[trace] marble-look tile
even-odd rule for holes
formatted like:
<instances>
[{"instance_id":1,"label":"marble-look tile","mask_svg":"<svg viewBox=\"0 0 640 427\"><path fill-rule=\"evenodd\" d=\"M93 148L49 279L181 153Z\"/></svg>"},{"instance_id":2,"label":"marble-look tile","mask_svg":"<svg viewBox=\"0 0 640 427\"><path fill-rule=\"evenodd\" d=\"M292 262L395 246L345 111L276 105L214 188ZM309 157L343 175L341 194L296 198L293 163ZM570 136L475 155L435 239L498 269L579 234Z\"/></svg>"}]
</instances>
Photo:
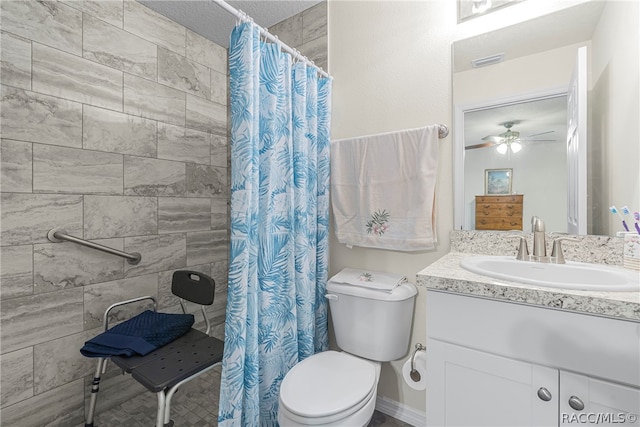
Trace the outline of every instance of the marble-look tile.
<instances>
[{"instance_id":1,"label":"marble-look tile","mask_svg":"<svg viewBox=\"0 0 640 427\"><path fill-rule=\"evenodd\" d=\"M151 196L171 196L184 195L186 191L186 168L185 163L164 160L143 158L130 156L125 156L124 161L124 195Z\"/></svg>"},{"instance_id":2,"label":"marble-look tile","mask_svg":"<svg viewBox=\"0 0 640 427\"><path fill-rule=\"evenodd\" d=\"M1 312L0 317L0 336L2 340L2 352L8 352L13 351L82 331L83 293L81 288L75 288L61 291L22 297L0 301Z\"/></svg>"},{"instance_id":3,"label":"marble-look tile","mask_svg":"<svg viewBox=\"0 0 640 427\"><path fill-rule=\"evenodd\" d=\"M211 229L216 230L222 229L227 230L229 227L229 202L227 198L211 198Z\"/></svg>"},{"instance_id":4,"label":"marble-look tile","mask_svg":"<svg viewBox=\"0 0 640 427\"><path fill-rule=\"evenodd\" d=\"M211 231L193 232L187 233L187 264L188 266L214 262L228 258L229 242L226 230L213 230Z\"/></svg>"},{"instance_id":5,"label":"marble-look tile","mask_svg":"<svg viewBox=\"0 0 640 427\"><path fill-rule=\"evenodd\" d=\"M39 244L34 245L33 263L34 277L34 293L48 292L95 283L116 280L124 277L124 259L120 257L81 246L71 242ZM95 243L122 251L124 243L122 238L116 239L94 240Z\"/></svg>"},{"instance_id":6,"label":"marble-look tile","mask_svg":"<svg viewBox=\"0 0 640 427\"><path fill-rule=\"evenodd\" d=\"M104 196L92 196L86 195L84 199L84 239L93 239L143 235L155 234L157 230L157 199L152 197Z\"/></svg>"},{"instance_id":7,"label":"marble-look tile","mask_svg":"<svg viewBox=\"0 0 640 427\"><path fill-rule=\"evenodd\" d=\"M0 299L8 299L33 294L33 249L32 245L21 245L17 246L6 246L0 247Z\"/></svg>"},{"instance_id":8,"label":"marble-look tile","mask_svg":"<svg viewBox=\"0 0 640 427\"><path fill-rule=\"evenodd\" d=\"M226 168L222 168L189 163L186 165L187 181L187 195L194 197L214 197L227 195L229 191L227 181Z\"/></svg>"},{"instance_id":9,"label":"marble-look tile","mask_svg":"<svg viewBox=\"0 0 640 427\"><path fill-rule=\"evenodd\" d=\"M324 1L302 12L302 43L304 43L327 35L327 2Z\"/></svg>"},{"instance_id":10,"label":"marble-look tile","mask_svg":"<svg viewBox=\"0 0 640 427\"><path fill-rule=\"evenodd\" d=\"M23 192L28 193L32 192L32 143L2 139L0 142L0 191L5 192Z\"/></svg>"},{"instance_id":11,"label":"marble-look tile","mask_svg":"<svg viewBox=\"0 0 640 427\"><path fill-rule=\"evenodd\" d=\"M122 111L123 83L122 72L86 59L57 50L34 42L33 46L32 85L34 91L83 103Z\"/></svg>"},{"instance_id":12,"label":"marble-look tile","mask_svg":"<svg viewBox=\"0 0 640 427\"><path fill-rule=\"evenodd\" d=\"M107 153L73 148L34 144L33 151L33 192L60 193L110 194L123 194L123 158L122 154Z\"/></svg>"},{"instance_id":13,"label":"marble-look tile","mask_svg":"<svg viewBox=\"0 0 640 427\"><path fill-rule=\"evenodd\" d=\"M0 111L2 122L0 133L3 138L65 146L76 147L82 147L82 104L19 89L2 86Z\"/></svg>"},{"instance_id":14,"label":"marble-look tile","mask_svg":"<svg viewBox=\"0 0 640 427\"><path fill-rule=\"evenodd\" d=\"M186 28L150 9L136 1L130 0L124 0L124 29L145 39L165 48L184 55L185 54L186 34Z\"/></svg>"},{"instance_id":15,"label":"marble-look tile","mask_svg":"<svg viewBox=\"0 0 640 427\"><path fill-rule=\"evenodd\" d=\"M93 425L108 427L114 426L129 427L144 427L155 425L157 399L140 384L128 375L122 375L121 370L108 371L101 377L100 392L96 407L96 417ZM90 397L91 391L92 377L85 377L84 385L85 395ZM150 405L153 412L150 423L144 423L144 416ZM112 409L120 410L116 417L105 419L101 418ZM88 413L89 397L85 401L85 413ZM123 405L128 405L125 410L121 410ZM84 423L74 427L84 427ZM152 398L151 405L147 399ZM176 393L176 397L183 392ZM140 405L141 401L146 403ZM175 413L173 408L171 414Z\"/></svg>"},{"instance_id":16,"label":"marble-look tile","mask_svg":"<svg viewBox=\"0 0 640 427\"><path fill-rule=\"evenodd\" d=\"M186 30L186 54L187 58L206 66L211 69L223 74L228 74L228 53L226 48L216 44L211 41L188 29Z\"/></svg>"},{"instance_id":17,"label":"marble-look tile","mask_svg":"<svg viewBox=\"0 0 640 427\"><path fill-rule=\"evenodd\" d=\"M25 38L77 55L82 55L82 13L77 10L59 2L54 1L13 0L0 2L2 29Z\"/></svg>"},{"instance_id":18,"label":"marble-look tile","mask_svg":"<svg viewBox=\"0 0 640 427\"><path fill-rule=\"evenodd\" d=\"M303 42L303 15L299 13L276 24L269 27L269 32L278 36L279 39L290 46L295 47L300 46Z\"/></svg>"},{"instance_id":19,"label":"marble-look tile","mask_svg":"<svg viewBox=\"0 0 640 427\"><path fill-rule=\"evenodd\" d=\"M31 89L31 41L3 31L0 36L0 43L1 47L0 56L2 83L8 85L28 90Z\"/></svg>"},{"instance_id":20,"label":"marble-look tile","mask_svg":"<svg viewBox=\"0 0 640 427\"><path fill-rule=\"evenodd\" d=\"M224 324L226 319L227 291L219 291L217 285L216 290L214 297L214 301L210 308L208 312L209 318L212 325L217 325Z\"/></svg>"},{"instance_id":21,"label":"marble-look tile","mask_svg":"<svg viewBox=\"0 0 640 427\"><path fill-rule=\"evenodd\" d=\"M211 72L211 100L217 103L224 105L228 105L228 84L229 84L227 75L213 70Z\"/></svg>"},{"instance_id":22,"label":"marble-look tile","mask_svg":"<svg viewBox=\"0 0 640 427\"><path fill-rule=\"evenodd\" d=\"M77 426L84 422L84 392L83 388L84 380L78 380L17 403L11 406L2 409L2 417L3 425L12 426Z\"/></svg>"},{"instance_id":23,"label":"marble-look tile","mask_svg":"<svg viewBox=\"0 0 640 427\"><path fill-rule=\"evenodd\" d=\"M226 105L218 104L190 94L186 94L186 125L187 127L207 132L211 132L218 135L227 135L227 109Z\"/></svg>"},{"instance_id":24,"label":"marble-look tile","mask_svg":"<svg viewBox=\"0 0 640 427\"><path fill-rule=\"evenodd\" d=\"M172 278L175 271L184 270L184 268L180 269L175 269L158 273L158 307L159 311L163 311L167 308L179 305L179 299L171 291ZM202 265L192 266L188 267L188 270L199 272L211 276L211 264L204 264Z\"/></svg>"},{"instance_id":25,"label":"marble-look tile","mask_svg":"<svg viewBox=\"0 0 640 427\"><path fill-rule=\"evenodd\" d=\"M149 274L143 276L84 286L84 331L102 326L103 315L106 309L112 304L121 301L147 295L156 296L158 288L157 274ZM131 304L113 310L109 321L113 324L127 319L140 312L142 308L150 306L150 302L144 302ZM142 255L144 260L145 254Z\"/></svg>"},{"instance_id":26,"label":"marble-look tile","mask_svg":"<svg viewBox=\"0 0 640 427\"><path fill-rule=\"evenodd\" d=\"M229 80L226 74L223 74L216 71L211 70L211 101L219 103L217 104L228 105L229 103L229 95L228 90L229 84Z\"/></svg>"},{"instance_id":27,"label":"marble-look tile","mask_svg":"<svg viewBox=\"0 0 640 427\"><path fill-rule=\"evenodd\" d=\"M228 149L229 147L227 142L228 138L225 134L225 136L212 134L211 137L211 165L221 167L228 167L229 155Z\"/></svg>"},{"instance_id":28,"label":"marble-look tile","mask_svg":"<svg viewBox=\"0 0 640 427\"><path fill-rule=\"evenodd\" d=\"M152 120L95 107L83 105L83 148L94 150L151 157L155 157L157 148L157 122Z\"/></svg>"},{"instance_id":29,"label":"marble-look tile","mask_svg":"<svg viewBox=\"0 0 640 427\"><path fill-rule=\"evenodd\" d=\"M82 207L83 203L82 196L76 195L23 194L13 193L3 193L1 196L2 204L0 215L1 246L19 245L48 242L47 234L50 229L63 226L70 234L81 235L82 231Z\"/></svg>"},{"instance_id":30,"label":"marble-look tile","mask_svg":"<svg viewBox=\"0 0 640 427\"><path fill-rule=\"evenodd\" d=\"M186 237L184 233L179 233L175 234L169 234L152 236L132 237L125 239L125 251L130 253L135 252L142 254L142 259L140 263L136 265L127 264L125 267L125 276L130 277L159 272L170 269L182 268L186 266Z\"/></svg>"},{"instance_id":31,"label":"marble-look tile","mask_svg":"<svg viewBox=\"0 0 640 427\"><path fill-rule=\"evenodd\" d=\"M124 112L169 123L184 126L185 122L185 107L186 101L184 92L136 76L124 74Z\"/></svg>"},{"instance_id":32,"label":"marble-look tile","mask_svg":"<svg viewBox=\"0 0 640 427\"><path fill-rule=\"evenodd\" d=\"M216 293L222 292L225 293L227 292L228 277L229 265L228 259L216 261L212 264L211 277L215 280L216 288Z\"/></svg>"},{"instance_id":33,"label":"marble-look tile","mask_svg":"<svg viewBox=\"0 0 640 427\"><path fill-rule=\"evenodd\" d=\"M163 123L158 123L158 136L157 157L163 159L188 162L209 164L211 147L210 134L186 128Z\"/></svg>"},{"instance_id":34,"label":"marble-look tile","mask_svg":"<svg viewBox=\"0 0 640 427\"><path fill-rule=\"evenodd\" d=\"M328 62L327 40L327 36L323 36L309 41L301 45L298 49L306 56L318 66L322 68L326 71Z\"/></svg>"},{"instance_id":35,"label":"marble-look tile","mask_svg":"<svg viewBox=\"0 0 640 427\"><path fill-rule=\"evenodd\" d=\"M34 393L33 384L34 375L33 374L34 365L33 358L33 347L28 347L17 351L3 354L0 358L0 381L2 384L0 391L0 403L3 408L12 404L32 397Z\"/></svg>"},{"instance_id":36,"label":"marble-look tile","mask_svg":"<svg viewBox=\"0 0 640 427\"><path fill-rule=\"evenodd\" d=\"M83 26L83 57L122 71L150 79L155 81L157 77L158 49L156 45L135 35L106 23L98 19L85 15Z\"/></svg>"},{"instance_id":37,"label":"marble-look tile","mask_svg":"<svg viewBox=\"0 0 640 427\"><path fill-rule=\"evenodd\" d=\"M104 330L99 328L85 331L58 339L39 344L33 347L33 358L34 364L33 381L35 394L40 394L89 375L95 371L96 359L84 357L79 351L86 341L100 333Z\"/></svg>"},{"instance_id":38,"label":"marble-look tile","mask_svg":"<svg viewBox=\"0 0 640 427\"><path fill-rule=\"evenodd\" d=\"M123 0L70 0L62 2L85 13L100 19L119 28L123 28L123 13L124 5Z\"/></svg>"},{"instance_id":39,"label":"marble-look tile","mask_svg":"<svg viewBox=\"0 0 640 427\"><path fill-rule=\"evenodd\" d=\"M190 231L202 231L211 229L211 199L205 198L173 198L163 197L158 199L158 233L172 233Z\"/></svg>"},{"instance_id":40,"label":"marble-look tile","mask_svg":"<svg viewBox=\"0 0 640 427\"><path fill-rule=\"evenodd\" d=\"M208 99L211 99L211 83L210 70L206 67L195 62L190 61L185 57L163 48L159 47L157 60L158 64L158 82L188 93Z\"/></svg>"}]
</instances>

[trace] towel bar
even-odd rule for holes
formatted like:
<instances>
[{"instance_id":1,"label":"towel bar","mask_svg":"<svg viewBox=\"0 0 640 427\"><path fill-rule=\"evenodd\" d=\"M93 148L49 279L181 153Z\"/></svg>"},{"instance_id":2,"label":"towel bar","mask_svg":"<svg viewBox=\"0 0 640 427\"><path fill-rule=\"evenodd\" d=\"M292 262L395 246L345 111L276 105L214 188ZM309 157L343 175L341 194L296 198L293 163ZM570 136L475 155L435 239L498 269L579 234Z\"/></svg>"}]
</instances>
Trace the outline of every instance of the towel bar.
<instances>
[{"instance_id":1,"label":"towel bar","mask_svg":"<svg viewBox=\"0 0 640 427\"><path fill-rule=\"evenodd\" d=\"M134 265L138 264L141 260L141 254L136 252L130 254L125 252L82 239L74 236L68 235L64 229L58 228L54 228L49 231L47 235L48 240L52 242L57 243L64 241L69 241L81 245L105 252L125 258L128 260L129 264Z\"/></svg>"}]
</instances>

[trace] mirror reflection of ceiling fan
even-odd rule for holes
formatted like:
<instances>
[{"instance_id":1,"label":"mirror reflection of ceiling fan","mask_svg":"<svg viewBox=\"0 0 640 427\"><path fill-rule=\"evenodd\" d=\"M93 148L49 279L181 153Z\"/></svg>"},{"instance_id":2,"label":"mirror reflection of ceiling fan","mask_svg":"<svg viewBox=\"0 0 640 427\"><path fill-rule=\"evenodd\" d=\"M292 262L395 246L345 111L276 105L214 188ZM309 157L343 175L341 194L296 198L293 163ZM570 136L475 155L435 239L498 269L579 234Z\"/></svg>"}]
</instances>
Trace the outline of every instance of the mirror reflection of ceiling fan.
<instances>
[{"instance_id":1,"label":"mirror reflection of ceiling fan","mask_svg":"<svg viewBox=\"0 0 640 427\"><path fill-rule=\"evenodd\" d=\"M520 133L511 129L514 125L519 123L519 121L514 120L502 123L500 124L506 128L506 131L497 135L489 135L483 138L484 143L466 146L464 150L491 147L495 146L497 151L501 154L505 154L509 151L516 153L522 149L523 145L532 142L546 142L557 141L553 139L531 139L536 137L553 133L553 130L530 135L526 137L521 138Z\"/></svg>"}]
</instances>

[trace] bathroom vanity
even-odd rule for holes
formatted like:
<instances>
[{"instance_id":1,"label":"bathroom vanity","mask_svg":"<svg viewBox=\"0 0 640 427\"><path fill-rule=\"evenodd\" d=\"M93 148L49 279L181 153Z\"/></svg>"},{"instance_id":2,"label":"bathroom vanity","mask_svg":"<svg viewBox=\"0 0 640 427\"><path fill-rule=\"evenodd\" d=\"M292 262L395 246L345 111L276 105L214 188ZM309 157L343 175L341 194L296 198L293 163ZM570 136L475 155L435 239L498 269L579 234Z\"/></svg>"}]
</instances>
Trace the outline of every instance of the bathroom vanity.
<instances>
[{"instance_id":1,"label":"bathroom vanity","mask_svg":"<svg viewBox=\"0 0 640 427\"><path fill-rule=\"evenodd\" d=\"M530 425L539 426L589 424L640 426L640 292L597 292L546 288L494 279L467 271L460 267L460 260L475 254L452 252L418 273L417 283L427 288L427 425L510 426ZM452 249L457 244L452 237Z\"/></svg>"}]
</instances>

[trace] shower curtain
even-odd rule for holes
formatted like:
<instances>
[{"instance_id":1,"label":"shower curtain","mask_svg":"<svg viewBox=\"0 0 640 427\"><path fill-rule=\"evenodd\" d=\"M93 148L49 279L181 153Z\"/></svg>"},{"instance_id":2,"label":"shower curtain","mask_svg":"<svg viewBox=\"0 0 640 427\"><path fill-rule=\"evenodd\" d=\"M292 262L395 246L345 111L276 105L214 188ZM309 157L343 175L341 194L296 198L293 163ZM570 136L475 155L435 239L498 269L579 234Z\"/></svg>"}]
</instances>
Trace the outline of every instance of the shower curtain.
<instances>
[{"instance_id":1,"label":"shower curtain","mask_svg":"<svg viewBox=\"0 0 640 427\"><path fill-rule=\"evenodd\" d=\"M328 271L329 140L331 79L318 77L316 69L301 62L293 63L291 56L280 51L277 45L260 41L259 28L248 22L237 25L232 32L229 51L231 122L231 237L225 334L225 348L222 369L219 418L220 426L240 426L277 425L278 398L280 385L286 373L298 362L315 353L327 349L327 306L324 295Z\"/></svg>"}]
</instances>

